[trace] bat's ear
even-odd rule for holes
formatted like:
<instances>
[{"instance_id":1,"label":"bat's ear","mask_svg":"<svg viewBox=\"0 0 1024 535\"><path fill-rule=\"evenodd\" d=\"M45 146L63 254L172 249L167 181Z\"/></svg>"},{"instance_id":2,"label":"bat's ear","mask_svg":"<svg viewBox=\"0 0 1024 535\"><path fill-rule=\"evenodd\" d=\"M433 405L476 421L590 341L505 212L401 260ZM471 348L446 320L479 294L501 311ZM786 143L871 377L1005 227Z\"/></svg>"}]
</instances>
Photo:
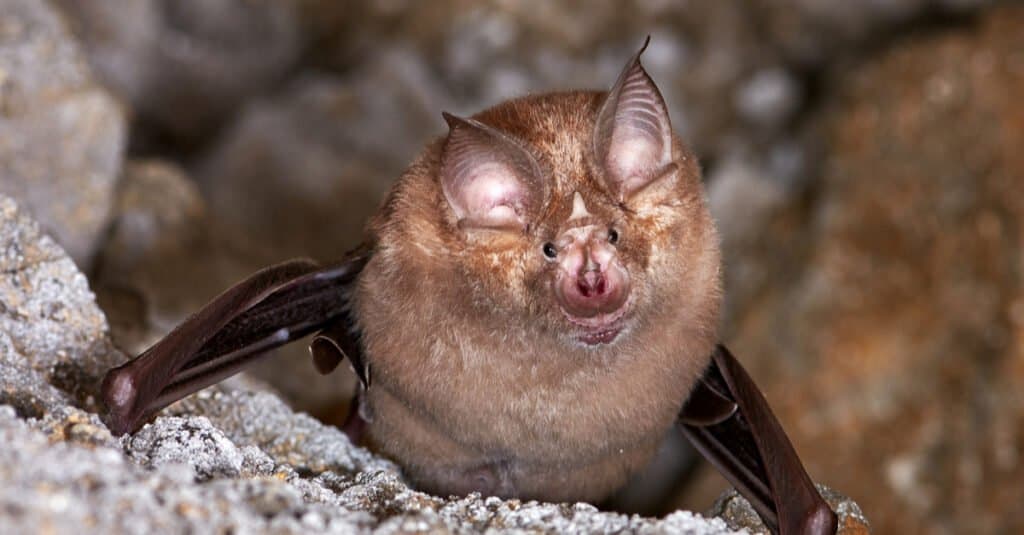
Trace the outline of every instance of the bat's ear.
<instances>
[{"instance_id":1,"label":"bat's ear","mask_svg":"<svg viewBox=\"0 0 1024 535\"><path fill-rule=\"evenodd\" d=\"M460 228L521 231L527 228L542 203L544 188L541 171L535 159L523 145L505 134L476 120L460 118L444 112L450 130L441 155L440 180L443 192L459 223Z\"/></svg>"},{"instance_id":2,"label":"bat's ear","mask_svg":"<svg viewBox=\"0 0 1024 535\"><path fill-rule=\"evenodd\" d=\"M649 36L643 46L631 59L608 94L596 120L593 136L593 150L598 163L602 168L609 187L624 202L659 179L675 171L672 156L672 133L668 111L660 92L640 63L640 58L650 41Z\"/></svg>"}]
</instances>

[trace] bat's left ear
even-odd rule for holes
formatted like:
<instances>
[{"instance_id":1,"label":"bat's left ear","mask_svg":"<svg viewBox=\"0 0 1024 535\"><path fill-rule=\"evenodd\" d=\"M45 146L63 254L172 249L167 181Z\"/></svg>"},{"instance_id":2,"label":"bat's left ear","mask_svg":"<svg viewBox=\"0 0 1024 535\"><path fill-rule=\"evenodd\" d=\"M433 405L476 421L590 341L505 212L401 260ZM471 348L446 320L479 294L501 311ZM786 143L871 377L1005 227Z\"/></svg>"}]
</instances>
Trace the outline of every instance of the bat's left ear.
<instances>
[{"instance_id":1,"label":"bat's left ear","mask_svg":"<svg viewBox=\"0 0 1024 535\"><path fill-rule=\"evenodd\" d=\"M672 132L668 111L660 92L640 63L640 57L650 42L649 36L643 46L631 59L608 94L596 120L593 136L593 148L598 164L602 167L607 185L624 201L646 189L655 182L676 170L672 156Z\"/></svg>"},{"instance_id":2,"label":"bat's left ear","mask_svg":"<svg viewBox=\"0 0 1024 535\"><path fill-rule=\"evenodd\" d=\"M521 231L527 227L541 205L545 190L543 176L536 160L525 147L504 133L473 119L465 119L444 112L450 130L442 149L439 179L443 192L458 221L460 228L469 231L483 229Z\"/></svg>"}]
</instances>

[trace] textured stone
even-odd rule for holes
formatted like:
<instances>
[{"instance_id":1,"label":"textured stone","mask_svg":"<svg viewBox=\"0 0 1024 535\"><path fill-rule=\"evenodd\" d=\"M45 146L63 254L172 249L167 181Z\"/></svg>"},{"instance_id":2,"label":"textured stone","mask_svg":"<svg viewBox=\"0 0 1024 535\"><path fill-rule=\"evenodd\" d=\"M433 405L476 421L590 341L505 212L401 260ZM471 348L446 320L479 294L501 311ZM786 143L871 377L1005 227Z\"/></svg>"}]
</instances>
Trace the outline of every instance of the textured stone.
<instances>
[{"instance_id":1,"label":"textured stone","mask_svg":"<svg viewBox=\"0 0 1024 535\"><path fill-rule=\"evenodd\" d=\"M677 512L661 520L602 513L589 505L525 503L473 496L445 500L409 490L387 466L358 474L314 473L274 461L255 448L237 449L203 417L161 418L134 437L88 445L72 442L51 442L36 419L22 420L9 406L0 406L0 517L5 529L13 533L71 533L232 532L316 533L477 532L487 530L521 530L564 533L678 533L706 535L735 533L720 519L705 519L688 512ZM150 456L151 439L162 439L169 455ZM191 438L207 437L213 442L179 440L183 431ZM131 459L146 451L144 465L134 464ZM187 449L174 451L174 443Z\"/></svg>"},{"instance_id":2,"label":"textured stone","mask_svg":"<svg viewBox=\"0 0 1024 535\"><path fill-rule=\"evenodd\" d=\"M0 193L16 197L49 230L81 266L89 265L107 219L112 202L114 185L120 167L125 135L125 122L120 105L94 82L85 59L66 28L63 19L44 2L32 0L0 0L0 113Z\"/></svg>"},{"instance_id":3,"label":"textured stone","mask_svg":"<svg viewBox=\"0 0 1024 535\"><path fill-rule=\"evenodd\" d=\"M95 380L103 369L121 358L106 339L106 319L96 305L86 279L53 239L41 233L39 226L28 218L11 198L0 196L0 330L0 403L12 405L23 414L42 416L48 407L75 402L92 407L91 396L96 387Z\"/></svg>"},{"instance_id":4,"label":"textured stone","mask_svg":"<svg viewBox=\"0 0 1024 535\"><path fill-rule=\"evenodd\" d=\"M753 533L768 533L768 530L749 502L734 490L728 490L718 499L707 514L722 518L730 528L739 530L743 529ZM857 504L851 500L822 485L818 485L818 490L822 496L838 517L838 529L836 535L867 535L871 533L869 523Z\"/></svg>"},{"instance_id":5,"label":"textured stone","mask_svg":"<svg viewBox=\"0 0 1024 535\"><path fill-rule=\"evenodd\" d=\"M1024 449L1024 403L1019 386L1024 380L1024 197L1021 193L1024 146L1024 8L1009 5L986 14L977 24L910 38L854 70L837 74L838 97L830 103L826 135L832 152L824 164L822 182L801 202L773 210L757 241L727 261L755 265L763 282L737 298L727 340L761 383L812 474L859 500L878 532L1020 532L1024 527L1018 506L1024 498L1024 466L1018 453Z\"/></svg>"}]
</instances>

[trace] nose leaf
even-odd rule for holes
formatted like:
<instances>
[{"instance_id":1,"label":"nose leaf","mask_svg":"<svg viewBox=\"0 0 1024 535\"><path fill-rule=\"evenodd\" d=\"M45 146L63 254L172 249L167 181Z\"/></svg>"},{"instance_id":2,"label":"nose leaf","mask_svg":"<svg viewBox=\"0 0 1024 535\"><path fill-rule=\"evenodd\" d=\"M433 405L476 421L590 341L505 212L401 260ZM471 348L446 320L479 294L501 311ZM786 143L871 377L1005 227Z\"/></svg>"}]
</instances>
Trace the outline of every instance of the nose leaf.
<instances>
[{"instance_id":1,"label":"nose leaf","mask_svg":"<svg viewBox=\"0 0 1024 535\"><path fill-rule=\"evenodd\" d=\"M614 253L603 251L600 244L587 243L575 246L564 258L562 274L556 286L556 296L565 311L572 316L579 318L588 318L612 312L623 305L629 291L628 275L614 262Z\"/></svg>"}]
</instances>

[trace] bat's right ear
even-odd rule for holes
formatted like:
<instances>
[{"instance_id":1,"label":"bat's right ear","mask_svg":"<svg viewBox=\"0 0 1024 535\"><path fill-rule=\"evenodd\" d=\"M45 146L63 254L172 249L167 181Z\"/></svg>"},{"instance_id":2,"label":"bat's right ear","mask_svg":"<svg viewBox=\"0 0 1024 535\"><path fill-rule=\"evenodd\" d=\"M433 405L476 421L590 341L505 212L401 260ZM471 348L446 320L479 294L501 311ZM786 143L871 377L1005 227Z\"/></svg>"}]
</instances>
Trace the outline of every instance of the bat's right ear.
<instances>
[{"instance_id":1,"label":"bat's right ear","mask_svg":"<svg viewBox=\"0 0 1024 535\"><path fill-rule=\"evenodd\" d=\"M540 169L534 157L524 146L504 133L473 119L466 119L443 113L450 129L441 154L440 179L443 192L459 223L460 228L518 231L525 229L541 205L544 187Z\"/></svg>"},{"instance_id":2,"label":"bat's right ear","mask_svg":"<svg viewBox=\"0 0 1024 535\"><path fill-rule=\"evenodd\" d=\"M672 171L672 133L668 110L660 92L641 64L640 58L650 41L649 36L644 44L625 66L616 83L610 90L597 117L593 134L593 152L602 169L607 185L622 200L626 200L644 190Z\"/></svg>"}]
</instances>

